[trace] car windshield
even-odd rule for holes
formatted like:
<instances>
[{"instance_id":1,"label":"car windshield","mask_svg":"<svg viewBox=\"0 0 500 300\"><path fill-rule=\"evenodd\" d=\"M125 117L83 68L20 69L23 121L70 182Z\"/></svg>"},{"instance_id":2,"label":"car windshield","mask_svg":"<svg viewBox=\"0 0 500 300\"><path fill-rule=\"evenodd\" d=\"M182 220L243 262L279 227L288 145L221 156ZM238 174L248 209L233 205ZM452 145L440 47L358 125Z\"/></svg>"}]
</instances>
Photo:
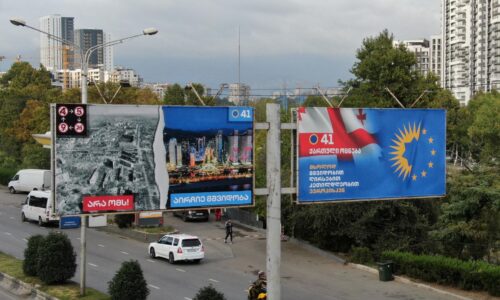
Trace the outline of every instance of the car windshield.
<instances>
[{"instance_id":1,"label":"car windshield","mask_svg":"<svg viewBox=\"0 0 500 300\"><path fill-rule=\"evenodd\" d=\"M182 247L196 247L201 245L201 241L200 243L199 239L186 239L182 241Z\"/></svg>"}]
</instances>

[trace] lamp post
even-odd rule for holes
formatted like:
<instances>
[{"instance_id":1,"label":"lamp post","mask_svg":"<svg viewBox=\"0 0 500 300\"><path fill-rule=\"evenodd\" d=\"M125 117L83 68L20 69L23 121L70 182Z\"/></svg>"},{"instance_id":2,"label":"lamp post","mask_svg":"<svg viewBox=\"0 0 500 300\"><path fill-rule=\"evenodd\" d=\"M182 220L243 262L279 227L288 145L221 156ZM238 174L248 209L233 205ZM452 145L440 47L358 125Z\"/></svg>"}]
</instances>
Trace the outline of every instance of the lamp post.
<instances>
[{"instance_id":1,"label":"lamp post","mask_svg":"<svg viewBox=\"0 0 500 300\"><path fill-rule=\"evenodd\" d=\"M126 40L146 35L153 35L159 32L154 28L148 28L143 30L141 34L137 34L119 39L96 45L89 48L83 54L83 49L78 45L73 42L64 39L52 34L31 26L27 25L25 21L21 19L10 19L11 23L16 26L20 26L28 28L46 35L51 39L72 47L80 52L81 70L81 104L87 104L88 96L87 81L89 60L92 53L98 49L109 46L113 46L122 43ZM81 217L81 231L80 264L80 295L85 295L86 263L86 234L85 230L87 222L87 216L83 215ZM53 154L53 148L51 151L51 159L54 160ZM56 196L52 193L52 197ZM51 134L54 138L54 133ZM55 170L53 169L53 175Z\"/></svg>"},{"instance_id":2,"label":"lamp post","mask_svg":"<svg viewBox=\"0 0 500 300\"><path fill-rule=\"evenodd\" d=\"M126 40L138 37L145 35L155 35L159 31L154 28L147 28L143 30L141 34L137 34L119 39L96 45L89 48L83 54L83 49L78 45L73 42L64 39L52 34L31 26L27 24L25 20L13 18L9 21L14 25L28 28L46 35L51 39L72 47L80 52L81 68L81 104L87 104L88 100L87 84L88 68L89 61L91 54L95 51L104 47L112 46L123 43Z\"/></svg>"}]
</instances>

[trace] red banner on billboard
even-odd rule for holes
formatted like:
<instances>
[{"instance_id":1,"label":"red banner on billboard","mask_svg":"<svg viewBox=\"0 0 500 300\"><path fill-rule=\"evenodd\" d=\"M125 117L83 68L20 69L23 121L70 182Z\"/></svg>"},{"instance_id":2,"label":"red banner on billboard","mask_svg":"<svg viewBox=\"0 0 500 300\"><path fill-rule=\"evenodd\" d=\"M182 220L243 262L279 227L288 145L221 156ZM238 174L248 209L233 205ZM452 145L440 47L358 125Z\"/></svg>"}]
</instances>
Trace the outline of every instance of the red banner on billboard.
<instances>
[{"instance_id":1,"label":"red banner on billboard","mask_svg":"<svg viewBox=\"0 0 500 300\"><path fill-rule=\"evenodd\" d=\"M83 212L108 211L123 211L134 210L134 195L121 195L113 196L106 195L102 196L83 196Z\"/></svg>"}]
</instances>

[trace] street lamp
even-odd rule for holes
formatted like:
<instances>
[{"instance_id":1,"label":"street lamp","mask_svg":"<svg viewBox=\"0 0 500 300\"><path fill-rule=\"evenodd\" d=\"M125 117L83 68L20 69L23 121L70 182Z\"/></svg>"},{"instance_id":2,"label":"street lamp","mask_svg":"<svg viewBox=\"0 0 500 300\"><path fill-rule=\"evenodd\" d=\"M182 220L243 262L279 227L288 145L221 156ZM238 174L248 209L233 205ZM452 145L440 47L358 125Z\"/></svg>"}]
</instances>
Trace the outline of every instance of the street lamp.
<instances>
[{"instance_id":1,"label":"street lamp","mask_svg":"<svg viewBox=\"0 0 500 300\"><path fill-rule=\"evenodd\" d=\"M87 88L88 66L90 57L93 52L104 47L111 46L122 43L126 40L138 37L145 35L155 35L159 31L154 28L147 28L143 30L141 34L138 34L107 42L105 43L99 44L89 48L83 54L83 49L78 45L73 42L63 39L59 37L26 24L26 21L21 19L13 18L9 20L13 25L18 26L26 27L46 35L50 38L57 41L70 46L76 49L80 52L81 68L81 104L87 104L88 96Z\"/></svg>"}]
</instances>

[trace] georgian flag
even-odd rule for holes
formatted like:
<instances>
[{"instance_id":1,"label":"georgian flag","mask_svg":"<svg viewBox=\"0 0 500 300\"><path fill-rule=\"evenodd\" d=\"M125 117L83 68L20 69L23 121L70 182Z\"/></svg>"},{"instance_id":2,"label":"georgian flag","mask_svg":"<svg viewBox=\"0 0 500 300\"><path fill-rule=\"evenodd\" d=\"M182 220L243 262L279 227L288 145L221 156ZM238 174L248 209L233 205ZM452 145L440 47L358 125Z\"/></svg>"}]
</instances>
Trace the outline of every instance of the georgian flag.
<instances>
[{"instance_id":1,"label":"georgian flag","mask_svg":"<svg viewBox=\"0 0 500 300\"><path fill-rule=\"evenodd\" d=\"M372 134L367 128L367 114L362 109L344 108L330 108L322 107L308 108L300 107L298 111L299 157L318 156L335 156L340 160L361 162L365 159L379 157L381 150Z\"/></svg>"}]
</instances>

